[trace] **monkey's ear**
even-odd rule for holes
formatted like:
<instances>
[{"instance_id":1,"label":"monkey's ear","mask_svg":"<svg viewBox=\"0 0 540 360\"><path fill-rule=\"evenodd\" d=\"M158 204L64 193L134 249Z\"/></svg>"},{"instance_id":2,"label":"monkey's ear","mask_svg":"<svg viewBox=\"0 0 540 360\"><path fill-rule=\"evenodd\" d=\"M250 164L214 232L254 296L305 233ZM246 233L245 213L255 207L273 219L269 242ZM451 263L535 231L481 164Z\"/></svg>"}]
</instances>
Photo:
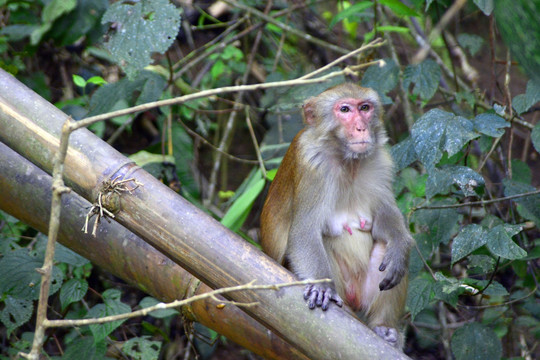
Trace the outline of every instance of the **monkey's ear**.
<instances>
[{"instance_id":1,"label":"monkey's ear","mask_svg":"<svg viewBox=\"0 0 540 360\"><path fill-rule=\"evenodd\" d=\"M314 106L312 102L313 98L309 98L302 106L303 110L303 117L306 124L310 125L314 125L316 117L315 112Z\"/></svg>"}]
</instances>

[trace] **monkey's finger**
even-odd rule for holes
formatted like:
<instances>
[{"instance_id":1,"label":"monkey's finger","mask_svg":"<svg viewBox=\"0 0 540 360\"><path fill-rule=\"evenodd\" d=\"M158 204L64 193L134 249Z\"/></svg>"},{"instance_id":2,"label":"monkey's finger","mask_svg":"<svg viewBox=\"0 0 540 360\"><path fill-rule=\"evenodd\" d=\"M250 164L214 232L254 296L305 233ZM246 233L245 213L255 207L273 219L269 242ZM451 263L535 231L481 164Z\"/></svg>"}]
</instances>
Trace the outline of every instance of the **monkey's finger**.
<instances>
[{"instance_id":1,"label":"monkey's finger","mask_svg":"<svg viewBox=\"0 0 540 360\"><path fill-rule=\"evenodd\" d=\"M316 307L316 303L319 291L318 291L315 289L314 288L308 300L308 306L310 309L314 309Z\"/></svg>"},{"instance_id":2,"label":"monkey's finger","mask_svg":"<svg viewBox=\"0 0 540 360\"><path fill-rule=\"evenodd\" d=\"M379 287L380 291L389 290L395 286L396 284L392 279L386 278L380 282Z\"/></svg>"},{"instance_id":3,"label":"monkey's finger","mask_svg":"<svg viewBox=\"0 0 540 360\"><path fill-rule=\"evenodd\" d=\"M343 305L343 301L339 295L337 293L333 293L331 299L335 302L337 306L342 307Z\"/></svg>"},{"instance_id":4,"label":"monkey's finger","mask_svg":"<svg viewBox=\"0 0 540 360\"><path fill-rule=\"evenodd\" d=\"M320 307L322 306L323 310L325 310L329 307L328 306L324 307L323 304L324 301L329 302L325 299L329 296L328 292L328 288L327 290L321 289L319 289L317 298L316 303L316 305ZM330 294L331 296L331 293Z\"/></svg>"},{"instance_id":5,"label":"monkey's finger","mask_svg":"<svg viewBox=\"0 0 540 360\"><path fill-rule=\"evenodd\" d=\"M305 300L308 300L312 291L312 289L314 285L312 284L306 286L303 295Z\"/></svg>"}]
</instances>

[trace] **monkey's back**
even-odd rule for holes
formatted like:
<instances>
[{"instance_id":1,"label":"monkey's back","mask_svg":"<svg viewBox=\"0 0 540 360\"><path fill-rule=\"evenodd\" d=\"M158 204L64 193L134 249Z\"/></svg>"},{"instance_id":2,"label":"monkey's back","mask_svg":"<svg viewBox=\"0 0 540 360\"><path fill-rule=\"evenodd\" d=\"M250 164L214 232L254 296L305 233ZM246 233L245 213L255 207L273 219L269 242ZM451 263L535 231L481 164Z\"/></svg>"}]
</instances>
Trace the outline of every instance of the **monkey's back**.
<instances>
[{"instance_id":1,"label":"monkey's back","mask_svg":"<svg viewBox=\"0 0 540 360\"><path fill-rule=\"evenodd\" d=\"M292 166L280 166L270 187L263 208L261 216L261 244L263 251L279 263L283 264L287 245L287 236L282 234L288 234L290 229L292 217L293 205L293 194L295 183L298 179L297 173L297 169ZM298 139L305 130L301 130L295 137L291 143L282 161L282 164L294 164L298 162L294 160L298 155Z\"/></svg>"}]
</instances>

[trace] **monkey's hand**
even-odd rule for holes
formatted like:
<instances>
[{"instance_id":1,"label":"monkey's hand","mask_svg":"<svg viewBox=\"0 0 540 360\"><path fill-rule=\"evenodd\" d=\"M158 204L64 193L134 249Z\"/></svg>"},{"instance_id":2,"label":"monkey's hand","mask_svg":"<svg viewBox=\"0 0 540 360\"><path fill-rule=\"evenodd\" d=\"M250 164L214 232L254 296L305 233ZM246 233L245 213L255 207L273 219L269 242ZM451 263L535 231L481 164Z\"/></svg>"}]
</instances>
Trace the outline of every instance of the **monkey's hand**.
<instances>
[{"instance_id":1,"label":"monkey's hand","mask_svg":"<svg viewBox=\"0 0 540 360\"><path fill-rule=\"evenodd\" d=\"M408 268L408 252L397 246L388 246L379 269L381 272L386 270L386 275L379 285L379 290L389 290L398 285L406 273Z\"/></svg>"},{"instance_id":2,"label":"monkey's hand","mask_svg":"<svg viewBox=\"0 0 540 360\"><path fill-rule=\"evenodd\" d=\"M337 306L342 307L343 301L337 293L336 291L331 288L331 287L319 284L313 284L311 285L307 285L304 291L304 298L307 302L310 309L314 309L316 306L320 307L323 311L327 310L331 301L335 302Z\"/></svg>"}]
</instances>

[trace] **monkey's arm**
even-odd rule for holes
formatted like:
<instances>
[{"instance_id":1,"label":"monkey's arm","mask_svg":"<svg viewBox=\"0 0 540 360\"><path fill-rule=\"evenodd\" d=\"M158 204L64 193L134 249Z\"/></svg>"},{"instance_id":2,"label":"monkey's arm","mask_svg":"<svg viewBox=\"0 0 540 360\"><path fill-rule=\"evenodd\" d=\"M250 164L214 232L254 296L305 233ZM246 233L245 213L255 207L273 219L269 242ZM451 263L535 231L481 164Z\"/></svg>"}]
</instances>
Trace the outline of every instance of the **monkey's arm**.
<instances>
[{"instance_id":1,"label":"monkey's arm","mask_svg":"<svg viewBox=\"0 0 540 360\"><path fill-rule=\"evenodd\" d=\"M288 239L287 256L290 264L294 273L302 279L317 279L332 278L332 275L326 252L323 244L322 231L323 219L321 215L323 212L320 204L325 204L324 200L320 198L324 192L319 192L315 191L310 194L299 194L295 197L300 201L296 203ZM309 308L313 309L317 305L324 310L328 309L330 302L334 301L338 306L342 306L343 302L331 284L314 284L307 286L304 292L304 298L307 300Z\"/></svg>"},{"instance_id":2,"label":"monkey's arm","mask_svg":"<svg viewBox=\"0 0 540 360\"><path fill-rule=\"evenodd\" d=\"M386 252L379 268L380 272L387 270L387 274L379 285L380 290L388 290L399 284L406 273L408 269L409 252L414 242L406 226L402 215L396 204L394 199L387 198L379 207L374 214L372 233L373 239L386 244Z\"/></svg>"}]
</instances>

